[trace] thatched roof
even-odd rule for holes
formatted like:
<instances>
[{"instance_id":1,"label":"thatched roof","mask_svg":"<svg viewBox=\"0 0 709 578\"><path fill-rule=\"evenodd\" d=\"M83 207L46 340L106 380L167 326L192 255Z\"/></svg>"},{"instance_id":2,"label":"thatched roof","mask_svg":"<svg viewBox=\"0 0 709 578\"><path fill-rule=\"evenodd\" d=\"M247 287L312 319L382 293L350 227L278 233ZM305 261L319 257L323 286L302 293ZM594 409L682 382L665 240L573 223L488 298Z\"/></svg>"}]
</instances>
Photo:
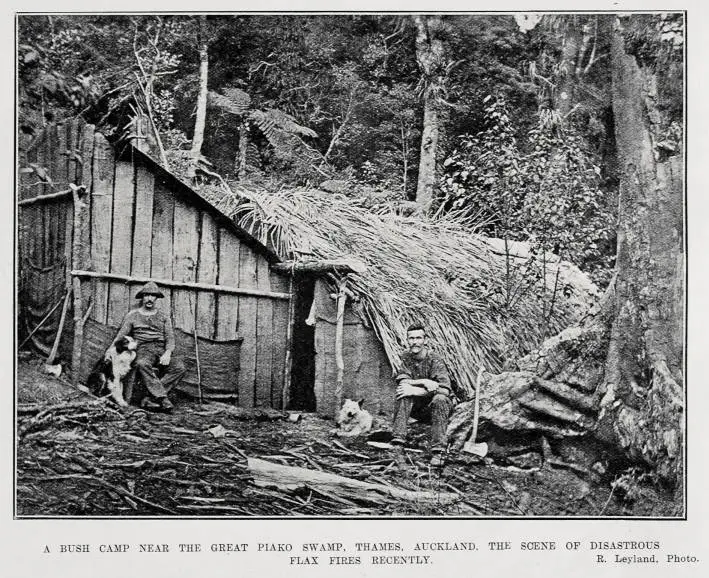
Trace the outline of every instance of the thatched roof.
<instances>
[{"instance_id":1,"label":"thatched roof","mask_svg":"<svg viewBox=\"0 0 709 578\"><path fill-rule=\"evenodd\" d=\"M546 261L524 254L526 245L518 243L508 245L470 232L473 225L448 218L431 221L423 218L399 216L393 212L374 214L346 197L318 191L294 191L263 193L241 191L250 200L236 199L228 194L212 200L223 212L233 215L237 223L278 251L283 258L291 258L295 250L309 252L315 258L328 259L355 256L368 265L366 273L351 275L348 286L359 300L357 306L364 319L369 321L381 340L391 363L396 367L405 344L405 329L412 321L421 321L426 325L433 347L444 356L452 375L464 390L472 391L478 368L482 363L488 370L499 371L506 359L518 357L539 345L542 339L577 321L588 309L598 291L585 275L567 262L558 267L558 259L552 255ZM546 272L546 285L540 281Z\"/></svg>"}]
</instances>

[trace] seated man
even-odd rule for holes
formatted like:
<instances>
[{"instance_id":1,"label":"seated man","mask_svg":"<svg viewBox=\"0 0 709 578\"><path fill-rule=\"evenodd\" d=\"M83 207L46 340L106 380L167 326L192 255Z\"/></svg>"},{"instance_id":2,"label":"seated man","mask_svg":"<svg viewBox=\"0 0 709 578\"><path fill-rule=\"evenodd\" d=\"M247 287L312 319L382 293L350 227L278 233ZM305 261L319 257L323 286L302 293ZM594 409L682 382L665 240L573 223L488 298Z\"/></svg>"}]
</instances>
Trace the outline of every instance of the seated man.
<instances>
[{"instance_id":1,"label":"seated man","mask_svg":"<svg viewBox=\"0 0 709 578\"><path fill-rule=\"evenodd\" d=\"M154 282L148 282L136 295L141 307L128 311L115 338L114 343L126 335L130 335L136 340L138 347L135 362L135 379L140 378L148 394L141 402L141 407L152 410L170 412L175 408L168 398L169 391L184 377L186 370L182 361L172 356L175 346L175 337L170 317L158 309L156 300L165 296ZM128 401L131 395L127 395Z\"/></svg>"},{"instance_id":2,"label":"seated man","mask_svg":"<svg viewBox=\"0 0 709 578\"><path fill-rule=\"evenodd\" d=\"M393 437L392 442L397 448L397 463L403 464L402 446L405 442L408 423L410 416L420 419L430 418L432 427L431 442L432 459L431 464L436 467L444 465L444 454L446 447L446 430L453 405L451 397L451 386L448 372L441 357L428 349L427 336L423 325L416 323L407 327L407 341L409 350L402 355L402 367L396 372L395 379L397 384L393 426Z\"/></svg>"}]
</instances>

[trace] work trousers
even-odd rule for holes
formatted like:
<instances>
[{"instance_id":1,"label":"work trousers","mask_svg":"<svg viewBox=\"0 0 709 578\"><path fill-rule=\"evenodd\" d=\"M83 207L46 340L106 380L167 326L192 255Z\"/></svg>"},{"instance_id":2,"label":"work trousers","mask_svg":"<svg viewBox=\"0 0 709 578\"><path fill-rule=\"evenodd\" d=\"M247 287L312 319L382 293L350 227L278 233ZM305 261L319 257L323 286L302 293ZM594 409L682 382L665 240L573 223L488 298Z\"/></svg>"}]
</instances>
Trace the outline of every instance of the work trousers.
<instances>
[{"instance_id":1,"label":"work trousers","mask_svg":"<svg viewBox=\"0 0 709 578\"><path fill-rule=\"evenodd\" d=\"M449 418L454 404L448 396L438 393L430 393L424 396L404 397L395 401L393 428L393 439L403 442L406 438L409 416L421 421L426 421L430 420L432 429L431 436L431 451L444 451L447 445L446 432Z\"/></svg>"},{"instance_id":2,"label":"work trousers","mask_svg":"<svg viewBox=\"0 0 709 578\"><path fill-rule=\"evenodd\" d=\"M164 352L164 347L160 342L142 344L138 347L132 379L128 380L131 386L125 397L127 401L131 399L136 381L140 382L138 386L144 388L152 398L165 398L175 385L179 383L186 373L186 369L182 360L173 353L170 364L166 366L159 365L159 358Z\"/></svg>"}]
</instances>

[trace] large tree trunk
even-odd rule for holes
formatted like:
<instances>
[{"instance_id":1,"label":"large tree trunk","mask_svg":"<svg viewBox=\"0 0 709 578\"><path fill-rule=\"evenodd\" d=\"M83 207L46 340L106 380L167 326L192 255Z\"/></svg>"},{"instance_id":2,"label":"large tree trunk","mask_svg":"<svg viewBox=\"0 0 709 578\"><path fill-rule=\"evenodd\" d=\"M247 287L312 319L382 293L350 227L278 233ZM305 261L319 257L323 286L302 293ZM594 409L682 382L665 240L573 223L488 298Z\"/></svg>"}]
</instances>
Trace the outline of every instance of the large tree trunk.
<instances>
[{"instance_id":1,"label":"large tree trunk","mask_svg":"<svg viewBox=\"0 0 709 578\"><path fill-rule=\"evenodd\" d=\"M416 201L426 212L431 205L436 178L436 159L439 136L439 101L444 88L446 67L442 40L437 35L442 26L441 18L436 16L414 16L417 31L416 38L416 57L422 74L424 111L420 153Z\"/></svg>"},{"instance_id":2,"label":"large tree trunk","mask_svg":"<svg viewBox=\"0 0 709 578\"><path fill-rule=\"evenodd\" d=\"M678 129L682 119L668 117L673 110L658 92L658 85L681 81L681 74L671 79L673 62L649 62L627 52L622 32L617 21L612 47L613 105L620 172L617 273L596 312L579 327L570 328L545 342L537 351L516 362L511 371L486 379L481 389L481 433L543 435L561 448L565 440L578 440L577 448L621 454L627 459L649 465L666 481L679 482L682 476L683 418L684 257L683 234L683 157ZM459 447L471 432L472 403L461 405L451 423L450 433L454 445Z\"/></svg>"},{"instance_id":3,"label":"large tree trunk","mask_svg":"<svg viewBox=\"0 0 709 578\"><path fill-rule=\"evenodd\" d=\"M200 59L199 80L199 90L196 111L195 127L192 141L190 166L188 174L189 178L194 178L196 170L201 153L205 130L208 90L208 43L206 31L206 19L202 16L200 19L200 46L199 55Z\"/></svg>"},{"instance_id":4,"label":"large tree trunk","mask_svg":"<svg viewBox=\"0 0 709 578\"><path fill-rule=\"evenodd\" d=\"M632 456L656 465L665 477L677 472L681 461L682 417L684 290L683 212L683 156L678 142L671 151L663 148L671 123L682 120L668 118L658 94L658 82L669 82L668 71L649 63L640 64L637 57L626 53L622 31L615 28L612 48L613 102L620 173L618 245L614 318L611 331L598 433L626 448Z\"/></svg>"}]
</instances>

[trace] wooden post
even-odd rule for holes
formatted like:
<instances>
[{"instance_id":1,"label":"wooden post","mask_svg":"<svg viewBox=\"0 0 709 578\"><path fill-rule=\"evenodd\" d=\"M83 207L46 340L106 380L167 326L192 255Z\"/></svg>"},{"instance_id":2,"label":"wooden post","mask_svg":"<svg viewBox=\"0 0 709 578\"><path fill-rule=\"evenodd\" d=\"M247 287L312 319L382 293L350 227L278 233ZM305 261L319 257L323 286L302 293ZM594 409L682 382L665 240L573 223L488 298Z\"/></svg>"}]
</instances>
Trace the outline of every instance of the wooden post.
<instances>
[{"instance_id":1,"label":"wooden post","mask_svg":"<svg viewBox=\"0 0 709 578\"><path fill-rule=\"evenodd\" d=\"M74 337L72 356L72 384L76 386L79 382L84 324L82 291L80 277L73 275L72 280L73 289ZM83 185L79 187L72 186L74 207L74 220L73 224L74 230L72 246L72 270L80 269L82 265L80 257L82 249L81 242L85 211L88 205L82 201L79 195L79 191L85 191L87 187Z\"/></svg>"},{"instance_id":2,"label":"wooden post","mask_svg":"<svg viewBox=\"0 0 709 578\"><path fill-rule=\"evenodd\" d=\"M289 280L289 289L290 299L288 308L288 312L286 336L286 346L284 374L284 380L282 394L282 409L286 410L290 402L291 369L292 347L292 340L295 311L295 296L293 295L294 279L294 275L291 274Z\"/></svg>"},{"instance_id":3,"label":"wooden post","mask_svg":"<svg viewBox=\"0 0 709 578\"><path fill-rule=\"evenodd\" d=\"M335 392L335 402L334 415L336 415L342 405L343 397L344 368L343 347L343 340L344 318L346 298L346 291L347 277L344 277L339 284L339 289L337 297L337 311L335 341L335 351L337 374Z\"/></svg>"}]
</instances>

